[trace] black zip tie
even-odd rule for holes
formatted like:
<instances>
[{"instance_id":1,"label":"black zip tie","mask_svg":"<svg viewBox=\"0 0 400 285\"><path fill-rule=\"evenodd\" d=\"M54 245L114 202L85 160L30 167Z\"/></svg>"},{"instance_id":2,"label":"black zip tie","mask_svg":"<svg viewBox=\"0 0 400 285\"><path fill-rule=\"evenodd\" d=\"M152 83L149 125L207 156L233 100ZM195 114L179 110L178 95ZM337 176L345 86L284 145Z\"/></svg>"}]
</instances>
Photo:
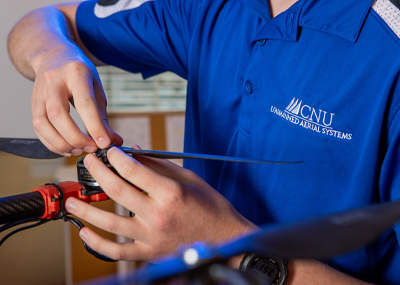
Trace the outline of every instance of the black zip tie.
<instances>
[{"instance_id":1,"label":"black zip tie","mask_svg":"<svg viewBox=\"0 0 400 285\"><path fill-rule=\"evenodd\" d=\"M53 183L47 183L44 185L51 185L55 187L58 190L59 196L60 211L59 215L57 219L61 219L61 218L66 222L68 221L66 217L67 217L67 212L64 208L64 202L63 193L61 189L57 184Z\"/></svg>"}]
</instances>

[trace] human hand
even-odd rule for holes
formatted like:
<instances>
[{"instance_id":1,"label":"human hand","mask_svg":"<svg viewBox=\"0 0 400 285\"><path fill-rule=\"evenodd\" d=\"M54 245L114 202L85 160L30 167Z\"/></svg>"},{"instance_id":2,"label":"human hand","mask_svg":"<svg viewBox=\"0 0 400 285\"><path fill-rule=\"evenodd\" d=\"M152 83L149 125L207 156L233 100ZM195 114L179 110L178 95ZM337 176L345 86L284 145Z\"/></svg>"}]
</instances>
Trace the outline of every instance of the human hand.
<instances>
[{"instance_id":1,"label":"human hand","mask_svg":"<svg viewBox=\"0 0 400 285\"><path fill-rule=\"evenodd\" d=\"M210 243L218 243L256 229L254 225L238 213L226 199L193 172L180 167L168 161L142 156L131 157L117 148L111 148L108 152L108 160L123 178L135 185L130 185L111 171L92 154L88 154L84 161L86 167L94 178L110 198L135 213L135 217L125 217L99 209L74 198L69 198L66 203L67 211L106 231L133 239L134 242L121 244L105 239L87 227L80 231L81 238L94 250L115 260L150 260L174 252L180 244L186 244L201 240ZM141 193L139 189L146 191L148 196Z\"/></svg>"},{"instance_id":2,"label":"human hand","mask_svg":"<svg viewBox=\"0 0 400 285\"><path fill-rule=\"evenodd\" d=\"M51 50L44 55L38 56L33 67L36 77L33 89L31 102L32 108L34 130L39 139L52 151L65 156L80 155L84 152L95 152L98 147L107 148L112 142L116 145L122 145L122 138L110 129L108 123L106 109L107 104L105 95L97 72L93 64L88 60L84 54L75 48L59 51ZM92 138L83 133L78 127L69 114L70 109L69 102L76 108Z\"/></svg>"}]
</instances>

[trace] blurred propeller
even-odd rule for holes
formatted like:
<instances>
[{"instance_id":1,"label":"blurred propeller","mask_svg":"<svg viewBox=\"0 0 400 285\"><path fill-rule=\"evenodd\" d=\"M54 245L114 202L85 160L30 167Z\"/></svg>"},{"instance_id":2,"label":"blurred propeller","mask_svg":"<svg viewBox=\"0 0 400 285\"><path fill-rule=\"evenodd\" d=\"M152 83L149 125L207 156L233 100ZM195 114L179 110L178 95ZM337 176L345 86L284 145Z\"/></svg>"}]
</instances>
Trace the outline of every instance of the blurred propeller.
<instances>
[{"instance_id":1,"label":"blurred propeller","mask_svg":"<svg viewBox=\"0 0 400 285\"><path fill-rule=\"evenodd\" d=\"M30 139L8 138L0 138L0 151L27 158L36 159L53 159L63 157L60 155L52 152L38 139ZM126 153L137 155L143 155L156 158L169 159L199 159L216 160L236 162L267 164L288 164L301 163L302 161L285 162L275 161L257 160L244 158L214 155L201 154L183 153L148 150L135 150L131 148L123 147L118 147ZM98 150L98 153L107 153L108 149Z\"/></svg>"},{"instance_id":2,"label":"blurred propeller","mask_svg":"<svg viewBox=\"0 0 400 285\"><path fill-rule=\"evenodd\" d=\"M264 254L271 257L278 257L284 259L305 258L324 259L350 251L360 247L372 241L400 220L400 201L395 201L339 213L307 220L291 224L274 226L267 226L261 231L220 247L217 251L222 257L229 257L246 252L256 252Z\"/></svg>"},{"instance_id":3,"label":"blurred propeller","mask_svg":"<svg viewBox=\"0 0 400 285\"><path fill-rule=\"evenodd\" d=\"M22 157L34 159L53 159L62 157L61 155L54 153L47 149L47 147L38 139L32 139L10 138L0 138L0 151L1 151Z\"/></svg>"},{"instance_id":4,"label":"blurred propeller","mask_svg":"<svg viewBox=\"0 0 400 285\"><path fill-rule=\"evenodd\" d=\"M400 201L396 201L325 216L285 225L267 225L261 230L242 238L215 248L194 247L199 257L195 263L188 263L184 256L187 251L164 258L157 264L150 265L134 272L130 272L123 276L117 275L93 281L84 285L95 284L105 285L118 284L134 284L152 282L161 279L178 275L184 272L193 271L207 263L219 262L224 259L246 252L254 252L264 254L271 257L278 257L284 259L309 258L324 259L356 249L372 241L400 220Z\"/></svg>"}]
</instances>

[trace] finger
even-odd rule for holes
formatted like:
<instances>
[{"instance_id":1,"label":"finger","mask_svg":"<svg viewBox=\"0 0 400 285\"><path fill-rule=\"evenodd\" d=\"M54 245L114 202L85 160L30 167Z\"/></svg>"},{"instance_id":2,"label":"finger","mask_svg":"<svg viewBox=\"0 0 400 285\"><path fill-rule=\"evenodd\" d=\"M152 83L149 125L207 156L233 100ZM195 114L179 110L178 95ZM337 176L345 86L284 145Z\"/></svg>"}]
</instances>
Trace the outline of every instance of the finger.
<instances>
[{"instance_id":1,"label":"finger","mask_svg":"<svg viewBox=\"0 0 400 285\"><path fill-rule=\"evenodd\" d=\"M70 82L69 82L68 86L74 96L74 101L75 107L82 119L88 131L91 136L95 141L98 147L103 149L109 147L111 143L111 140L104 124L97 104L95 98L98 100L105 100L102 98L102 94L95 96L95 91L93 87L94 81L93 77L88 74L83 73L78 75L76 78L72 77ZM86 79L82 81L82 77Z\"/></svg>"},{"instance_id":2,"label":"finger","mask_svg":"<svg viewBox=\"0 0 400 285\"><path fill-rule=\"evenodd\" d=\"M69 102L65 96L66 88L64 84L53 84L47 87L46 107L47 115L50 122L58 132L73 148L71 151L74 155L80 155L84 152L83 150L86 146L86 149L96 150L96 145L88 136L81 132L79 128L71 117L69 113L70 109Z\"/></svg>"},{"instance_id":3,"label":"finger","mask_svg":"<svg viewBox=\"0 0 400 285\"><path fill-rule=\"evenodd\" d=\"M32 98L32 111L33 119L32 123L36 134L40 140L44 143L47 148L56 153L62 154L67 153L71 153L73 147L69 144L66 141L58 132L50 122L47 116L45 96L39 96L39 94L34 94Z\"/></svg>"},{"instance_id":4,"label":"finger","mask_svg":"<svg viewBox=\"0 0 400 285\"><path fill-rule=\"evenodd\" d=\"M154 201L148 196L144 195L137 189L126 182L114 173L95 156L92 154L88 154L84 160L85 166L93 177L100 185L106 194L112 199L142 218L144 213L152 210Z\"/></svg>"},{"instance_id":5,"label":"finger","mask_svg":"<svg viewBox=\"0 0 400 285\"><path fill-rule=\"evenodd\" d=\"M61 152L58 150L57 150L42 137L38 132L34 130L34 131L36 135L43 144L51 151L55 153L57 153L66 157L70 157L73 155L70 153L65 153Z\"/></svg>"},{"instance_id":6,"label":"finger","mask_svg":"<svg viewBox=\"0 0 400 285\"><path fill-rule=\"evenodd\" d=\"M103 87L102 86L100 79L96 77L94 81L94 83L93 88L94 86L95 99L97 103L100 115L107 130L112 143L117 146L121 146L123 143L123 139L115 132L111 129L108 122L107 111L107 102Z\"/></svg>"},{"instance_id":7,"label":"finger","mask_svg":"<svg viewBox=\"0 0 400 285\"><path fill-rule=\"evenodd\" d=\"M133 239L137 239L142 240L144 236L144 227L141 222L140 218L135 217L135 218L120 216L114 213L111 213L100 209L74 198L69 198L65 204L67 211L86 221L95 226L108 232L126 237Z\"/></svg>"},{"instance_id":8,"label":"finger","mask_svg":"<svg viewBox=\"0 0 400 285\"><path fill-rule=\"evenodd\" d=\"M132 157L128 155L118 148L113 147L109 150L107 154L108 159L111 165L115 166L114 167L121 176L149 194L150 197L157 197L161 199L166 195L169 195L166 191L172 191L172 189L177 189L177 182L156 172L142 164L138 161Z\"/></svg>"},{"instance_id":9,"label":"finger","mask_svg":"<svg viewBox=\"0 0 400 285\"><path fill-rule=\"evenodd\" d=\"M144 260L148 259L146 251L147 247L143 243L136 241L129 243L117 243L113 241L107 239L94 232L94 231L86 227L80 230L79 234L82 240L86 242L88 246L97 252L110 258L116 260Z\"/></svg>"}]
</instances>

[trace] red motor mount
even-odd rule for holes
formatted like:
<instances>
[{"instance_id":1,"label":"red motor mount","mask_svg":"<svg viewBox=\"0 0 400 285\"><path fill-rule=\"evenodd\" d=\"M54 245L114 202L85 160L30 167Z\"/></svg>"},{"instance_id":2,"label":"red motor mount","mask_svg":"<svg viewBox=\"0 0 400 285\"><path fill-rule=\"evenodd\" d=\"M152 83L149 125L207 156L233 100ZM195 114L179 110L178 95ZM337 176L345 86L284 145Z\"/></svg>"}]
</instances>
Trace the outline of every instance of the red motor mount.
<instances>
[{"instance_id":1,"label":"red motor mount","mask_svg":"<svg viewBox=\"0 0 400 285\"><path fill-rule=\"evenodd\" d=\"M83 195L82 191L86 188L81 184L77 182L69 181L61 182L57 184L51 184L40 186L32 191L36 191L41 193L45 202L45 211L43 215L39 219L53 219L57 218L62 210L65 209L64 205L66 200L71 197L74 197L80 200L88 203L93 202L97 202L104 201L109 199L105 193L101 193L89 195ZM60 196L60 190L63 193Z\"/></svg>"}]
</instances>

